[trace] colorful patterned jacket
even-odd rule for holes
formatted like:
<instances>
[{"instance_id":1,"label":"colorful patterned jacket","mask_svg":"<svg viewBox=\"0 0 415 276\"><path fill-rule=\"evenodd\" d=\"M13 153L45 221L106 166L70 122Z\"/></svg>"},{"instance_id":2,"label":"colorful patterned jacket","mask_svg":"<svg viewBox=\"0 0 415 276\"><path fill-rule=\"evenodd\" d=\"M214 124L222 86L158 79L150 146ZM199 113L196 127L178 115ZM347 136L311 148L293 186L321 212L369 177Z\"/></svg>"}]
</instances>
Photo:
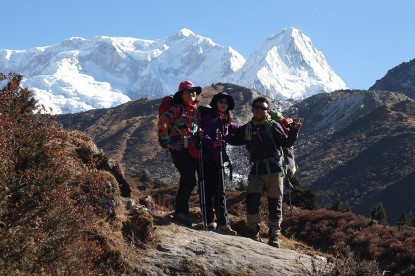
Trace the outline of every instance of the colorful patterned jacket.
<instances>
[{"instance_id":1,"label":"colorful patterned jacket","mask_svg":"<svg viewBox=\"0 0 415 276\"><path fill-rule=\"evenodd\" d=\"M158 131L160 136L162 140L166 145L174 141L180 141L184 142L184 138L188 137L190 140L193 135L197 133L198 127L201 123L201 119L196 107L184 104L179 104L173 106L163 114L160 116L158 124Z\"/></svg>"}]
</instances>

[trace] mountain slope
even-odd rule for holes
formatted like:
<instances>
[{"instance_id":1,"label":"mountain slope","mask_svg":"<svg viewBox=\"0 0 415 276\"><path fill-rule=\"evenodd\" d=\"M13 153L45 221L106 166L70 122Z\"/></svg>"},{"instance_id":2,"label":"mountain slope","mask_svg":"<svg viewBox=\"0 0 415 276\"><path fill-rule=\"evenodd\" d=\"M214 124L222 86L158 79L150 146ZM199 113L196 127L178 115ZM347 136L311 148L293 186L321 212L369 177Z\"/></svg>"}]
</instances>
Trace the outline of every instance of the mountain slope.
<instances>
[{"instance_id":1,"label":"mountain slope","mask_svg":"<svg viewBox=\"0 0 415 276\"><path fill-rule=\"evenodd\" d=\"M398 205L392 202L398 202L403 206L412 206L405 212L413 212L413 201L405 202L403 197L382 197L378 194L383 192L387 187L396 188L400 187L396 183L414 173L415 163L412 157L415 153L415 147L413 143L415 136L415 102L402 94L390 92L379 92L355 91L349 95L345 92L338 92L320 96L327 99L317 101L318 96L311 97L298 106L298 115L303 117L308 113L306 124L301 134L304 138L300 139L297 148L300 169L298 177L305 184L310 185L311 189L318 194L318 198L322 206L331 206L338 200L359 213L367 215L369 210L362 210L374 198L382 199L382 203L391 207L390 223L395 223L398 218L396 214ZM332 98L340 94L347 97L342 101ZM328 114L332 115L328 124L327 119ZM343 109L338 108L340 103L344 104ZM339 112L335 113L325 113L330 110ZM353 98L361 100L351 102ZM314 122L307 126L307 121ZM315 112L309 112L309 107Z\"/></svg>"},{"instance_id":2,"label":"mountain slope","mask_svg":"<svg viewBox=\"0 0 415 276\"><path fill-rule=\"evenodd\" d=\"M387 210L387 216L390 223L396 223L402 214L415 214L415 203L414 205L413 200L415 193L415 170L402 178L398 179L383 190L380 191L372 196L367 198L363 200L357 205L353 207L353 210L358 213L366 215L370 215L370 208L377 204L382 203L383 207ZM392 199L400 199L398 200L390 200ZM398 164L398 170L400 169Z\"/></svg>"},{"instance_id":3,"label":"mountain slope","mask_svg":"<svg viewBox=\"0 0 415 276\"><path fill-rule=\"evenodd\" d=\"M405 62L389 70L385 76L376 82L373 86L368 89L370 90L379 90L394 91L401 92L412 98L415 98L415 59L408 62Z\"/></svg>"}]
</instances>

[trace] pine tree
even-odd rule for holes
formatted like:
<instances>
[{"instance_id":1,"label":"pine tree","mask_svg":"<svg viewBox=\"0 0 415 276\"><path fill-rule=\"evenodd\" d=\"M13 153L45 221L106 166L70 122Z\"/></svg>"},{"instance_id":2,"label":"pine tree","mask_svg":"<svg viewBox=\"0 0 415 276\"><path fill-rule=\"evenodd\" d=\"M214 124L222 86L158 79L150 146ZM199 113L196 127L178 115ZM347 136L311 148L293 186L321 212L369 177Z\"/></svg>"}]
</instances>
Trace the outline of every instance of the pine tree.
<instances>
[{"instance_id":1,"label":"pine tree","mask_svg":"<svg viewBox=\"0 0 415 276\"><path fill-rule=\"evenodd\" d=\"M338 199L334 205L326 209L335 211L340 212L350 212L351 210L349 206L347 205L342 204L339 199Z\"/></svg>"},{"instance_id":2,"label":"pine tree","mask_svg":"<svg viewBox=\"0 0 415 276\"><path fill-rule=\"evenodd\" d=\"M379 223L384 225L388 225L387 217L386 212L384 208L382 203L380 203L371 207L371 218L375 220Z\"/></svg>"},{"instance_id":3,"label":"pine tree","mask_svg":"<svg viewBox=\"0 0 415 276\"><path fill-rule=\"evenodd\" d=\"M303 209L310 210L315 210L319 209L316 195L310 190L303 185L294 177L293 177L288 180L286 180L286 184L287 192L284 196L284 201L290 204Z\"/></svg>"},{"instance_id":4,"label":"pine tree","mask_svg":"<svg viewBox=\"0 0 415 276\"><path fill-rule=\"evenodd\" d=\"M397 223L398 226L404 226L404 225L412 227L413 225L411 216L404 213L401 213L400 217Z\"/></svg>"},{"instance_id":5,"label":"pine tree","mask_svg":"<svg viewBox=\"0 0 415 276\"><path fill-rule=\"evenodd\" d=\"M340 212L342 211L342 207L341 203L339 199L337 199L336 203L332 206L327 209L335 211Z\"/></svg>"}]
</instances>

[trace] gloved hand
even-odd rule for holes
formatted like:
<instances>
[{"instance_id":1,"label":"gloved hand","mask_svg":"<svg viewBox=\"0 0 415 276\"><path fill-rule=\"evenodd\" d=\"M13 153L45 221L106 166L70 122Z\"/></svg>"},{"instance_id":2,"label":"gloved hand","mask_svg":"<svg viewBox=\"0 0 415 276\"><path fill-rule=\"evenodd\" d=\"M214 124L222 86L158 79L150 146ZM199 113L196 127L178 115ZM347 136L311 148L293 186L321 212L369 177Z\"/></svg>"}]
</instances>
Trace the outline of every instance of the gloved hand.
<instances>
[{"instance_id":1,"label":"gloved hand","mask_svg":"<svg viewBox=\"0 0 415 276\"><path fill-rule=\"evenodd\" d=\"M213 146L214 148L222 146L222 140L216 140L213 144Z\"/></svg>"},{"instance_id":2,"label":"gloved hand","mask_svg":"<svg viewBox=\"0 0 415 276\"><path fill-rule=\"evenodd\" d=\"M166 146L169 148L173 150L181 150L183 147L183 142L181 141L176 141L178 142L173 141L171 142Z\"/></svg>"},{"instance_id":3,"label":"gloved hand","mask_svg":"<svg viewBox=\"0 0 415 276\"><path fill-rule=\"evenodd\" d=\"M292 126L296 129L300 129L302 126L304 120L305 119L301 118L297 120L294 120L294 123L293 121Z\"/></svg>"},{"instance_id":4,"label":"gloved hand","mask_svg":"<svg viewBox=\"0 0 415 276\"><path fill-rule=\"evenodd\" d=\"M293 177L297 170L297 169L295 166L294 168L290 169L292 168L287 168L286 177L289 179Z\"/></svg>"}]
</instances>

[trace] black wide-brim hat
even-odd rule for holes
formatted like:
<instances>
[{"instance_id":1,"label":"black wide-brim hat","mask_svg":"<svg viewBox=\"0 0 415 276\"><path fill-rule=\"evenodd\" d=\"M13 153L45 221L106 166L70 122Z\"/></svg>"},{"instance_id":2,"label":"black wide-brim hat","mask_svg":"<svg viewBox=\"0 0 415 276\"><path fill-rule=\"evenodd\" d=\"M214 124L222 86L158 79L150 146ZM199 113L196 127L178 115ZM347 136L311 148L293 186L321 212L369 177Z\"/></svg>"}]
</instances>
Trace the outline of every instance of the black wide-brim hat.
<instances>
[{"instance_id":1,"label":"black wide-brim hat","mask_svg":"<svg viewBox=\"0 0 415 276\"><path fill-rule=\"evenodd\" d=\"M210 105L212 108L216 108L217 102L220 99L225 98L229 103L228 110L233 110L235 106L235 104L232 96L231 96L225 92L220 92L216 94L215 94L212 99L210 103Z\"/></svg>"}]
</instances>

